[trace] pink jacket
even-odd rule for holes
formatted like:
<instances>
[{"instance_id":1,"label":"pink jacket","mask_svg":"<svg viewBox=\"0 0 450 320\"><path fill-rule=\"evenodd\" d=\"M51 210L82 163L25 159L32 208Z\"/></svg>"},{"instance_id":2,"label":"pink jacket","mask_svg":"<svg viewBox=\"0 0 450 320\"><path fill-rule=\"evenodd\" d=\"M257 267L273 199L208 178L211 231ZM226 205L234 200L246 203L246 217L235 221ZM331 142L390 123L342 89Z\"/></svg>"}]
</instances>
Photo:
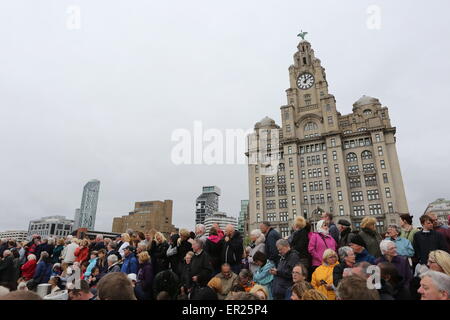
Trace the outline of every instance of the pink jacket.
<instances>
[{"instance_id":1,"label":"pink jacket","mask_svg":"<svg viewBox=\"0 0 450 320\"><path fill-rule=\"evenodd\" d=\"M325 236L322 234L315 232L311 232L309 241L308 250L312 258L312 266L321 266L323 258L323 254L326 249L331 249L335 251L337 250L337 246L335 240L329 235Z\"/></svg>"}]
</instances>

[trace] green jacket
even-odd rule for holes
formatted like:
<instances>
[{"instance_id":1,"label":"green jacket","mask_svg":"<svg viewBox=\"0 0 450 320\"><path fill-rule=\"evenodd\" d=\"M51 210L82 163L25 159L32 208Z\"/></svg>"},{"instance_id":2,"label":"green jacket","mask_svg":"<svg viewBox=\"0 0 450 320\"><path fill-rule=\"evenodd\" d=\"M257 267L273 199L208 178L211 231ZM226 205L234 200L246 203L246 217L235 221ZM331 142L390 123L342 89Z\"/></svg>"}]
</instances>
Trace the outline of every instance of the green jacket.
<instances>
[{"instance_id":1,"label":"green jacket","mask_svg":"<svg viewBox=\"0 0 450 320\"><path fill-rule=\"evenodd\" d=\"M413 245L414 235L415 233L419 231L417 228L413 228L409 231L402 230L400 234L400 238L401 237L408 239Z\"/></svg>"}]
</instances>

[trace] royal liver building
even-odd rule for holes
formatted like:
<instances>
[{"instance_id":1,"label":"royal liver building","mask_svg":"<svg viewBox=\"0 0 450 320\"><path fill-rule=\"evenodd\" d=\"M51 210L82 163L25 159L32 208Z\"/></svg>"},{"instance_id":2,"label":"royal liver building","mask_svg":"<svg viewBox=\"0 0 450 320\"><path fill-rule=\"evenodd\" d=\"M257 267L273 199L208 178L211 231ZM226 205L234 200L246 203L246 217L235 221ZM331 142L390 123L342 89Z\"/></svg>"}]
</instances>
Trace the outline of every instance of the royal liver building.
<instances>
[{"instance_id":1,"label":"royal liver building","mask_svg":"<svg viewBox=\"0 0 450 320\"><path fill-rule=\"evenodd\" d=\"M397 223L399 213L408 213L408 208L396 148L395 128L391 124L387 107L382 106L378 99L364 96L354 103L352 114L342 115L337 111L335 97L328 92L328 85L325 72L320 60L316 58L309 42L302 40L298 46L298 50L294 55L294 64L289 67L290 88L286 90L288 104L281 107L282 127L278 126L275 121L267 117L256 124L254 133L250 135L247 155L249 159L249 218L250 230L257 228L259 221L270 221L285 236L289 234L290 227L296 215L302 215L312 222L317 221L323 211L332 212L337 219L344 218L352 221L353 228L358 228L362 219L366 216L374 216L378 221L378 228L381 232L388 224Z\"/></svg>"}]
</instances>

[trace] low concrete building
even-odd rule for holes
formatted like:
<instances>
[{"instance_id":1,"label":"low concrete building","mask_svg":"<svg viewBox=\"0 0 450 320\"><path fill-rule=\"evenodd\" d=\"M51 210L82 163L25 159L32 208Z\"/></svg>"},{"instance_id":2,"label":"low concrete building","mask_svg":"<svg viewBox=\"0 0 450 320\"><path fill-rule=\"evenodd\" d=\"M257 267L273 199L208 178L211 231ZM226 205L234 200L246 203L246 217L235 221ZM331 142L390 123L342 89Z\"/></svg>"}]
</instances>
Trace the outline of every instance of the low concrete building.
<instances>
[{"instance_id":1,"label":"low concrete building","mask_svg":"<svg viewBox=\"0 0 450 320\"><path fill-rule=\"evenodd\" d=\"M29 231L23 230L10 230L8 231L0 232L0 239L6 239L10 240L23 241L27 240L28 232Z\"/></svg>"},{"instance_id":2,"label":"low concrete building","mask_svg":"<svg viewBox=\"0 0 450 320\"><path fill-rule=\"evenodd\" d=\"M56 237L64 237L71 234L74 222L74 220L67 219L65 216L54 215L56 216L52 216L44 217L40 219L30 221L28 232L28 239L30 239L33 234L39 235L43 238Z\"/></svg>"}]
</instances>

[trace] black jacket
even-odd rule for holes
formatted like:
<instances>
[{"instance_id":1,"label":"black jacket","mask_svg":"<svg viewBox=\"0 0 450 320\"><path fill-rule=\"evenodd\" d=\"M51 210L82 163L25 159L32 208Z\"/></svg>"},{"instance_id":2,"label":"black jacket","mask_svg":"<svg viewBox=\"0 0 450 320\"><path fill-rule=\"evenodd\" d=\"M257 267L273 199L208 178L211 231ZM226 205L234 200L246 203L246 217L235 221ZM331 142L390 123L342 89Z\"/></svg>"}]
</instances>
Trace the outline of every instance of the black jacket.
<instances>
[{"instance_id":1,"label":"black jacket","mask_svg":"<svg viewBox=\"0 0 450 320\"><path fill-rule=\"evenodd\" d=\"M284 299L286 292L293 284L292 275L292 271L295 265L299 263L300 259L298 253L294 250L291 249L285 256L281 257L277 269L277 273L274 278L272 286L272 290L273 294L276 299Z\"/></svg>"},{"instance_id":2,"label":"black jacket","mask_svg":"<svg viewBox=\"0 0 450 320\"><path fill-rule=\"evenodd\" d=\"M280 258L277 247L276 248L276 243L281 237L279 233L274 229L271 226L269 230L266 234L265 247L266 251L267 259L273 261L277 266L280 259Z\"/></svg>"},{"instance_id":3,"label":"black jacket","mask_svg":"<svg viewBox=\"0 0 450 320\"><path fill-rule=\"evenodd\" d=\"M221 260L221 264L226 263L233 265L240 265L242 259L243 253L243 240L239 231L235 231L233 235L228 242L225 241L225 237L221 240L222 244Z\"/></svg>"},{"instance_id":4,"label":"black jacket","mask_svg":"<svg viewBox=\"0 0 450 320\"><path fill-rule=\"evenodd\" d=\"M184 259L186 255L189 251L192 251L192 247L191 243L186 240L182 240L178 246L177 244L177 251L176 258L177 262L176 270L172 269L173 270L177 272L178 276L182 275L181 274L181 267L184 261Z\"/></svg>"},{"instance_id":5,"label":"black jacket","mask_svg":"<svg viewBox=\"0 0 450 320\"><path fill-rule=\"evenodd\" d=\"M221 255L223 243L222 241L218 241L217 243L214 242L209 239L207 239L205 243L204 249L210 258L211 263L214 270L218 270L220 268L221 262Z\"/></svg>"},{"instance_id":6,"label":"black jacket","mask_svg":"<svg viewBox=\"0 0 450 320\"><path fill-rule=\"evenodd\" d=\"M380 235L376 232L371 229L367 228L362 228L359 234L363 239L366 245L366 248L370 255L375 256L373 257L377 258L381 256L381 251L379 245L381 241L382 240Z\"/></svg>"},{"instance_id":7,"label":"black jacket","mask_svg":"<svg viewBox=\"0 0 450 320\"><path fill-rule=\"evenodd\" d=\"M298 252L300 259L310 259L310 255L308 251L309 238L308 237L309 229L308 231L306 227L295 231L292 235L292 239L290 244L292 249L293 249Z\"/></svg>"},{"instance_id":8,"label":"black jacket","mask_svg":"<svg viewBox=\"0 0 450 320\"><path fill-rule=\"evenodd\" d=\"M17 272L16 271L14 264L14 259L12 255L10 255L0 260L0 282L6 282L4 283L12 282L16 281L15 277Z\"/></svg>"},{"instance_id":9,"label":"black jacket","mask_svg":"<svg viewBox=\"0 0 450 320\"><path fill-rule=\"evenodd\" d=\"M414 234L413 247L415 252L415 256L419 261L420 264L427 264L428 260L428 256L431 251L438 250L442 250L448 252L447 246L444 238L441 234L433 230L429 232L419 231Z\"/></svg>"},{"instance_id":10,"label":"black jacket","mask_svg":"<svg viewBox=\"0 0 450 320\"><path fill-rule=\"evenodd\" d=\"M167 257L167 251L169 247L169 245L167 242L163 242L159 244L156 244L156 242L152 242L152 259L155 271L154 270L155 274L159 273L161 271L169 269L169 261Z\"/></svg>"},{"instance_id":11,"label":"black jacket","mask_svg":"<svg viewBox=\"0 0 450 320\"><path fill-rule=\"evenodd\" d=\"M205 286L209 281L213 275L213 269L208 255L203 249L200 254L194 254L191 261L191 265L190 272L191 278L197 276L198 278L197 283L202 286Z\"/></svg>"},{"instance_id":12,"label":"black jacket","mask_svg":"<svg viewBox=\"0 0 450 320\"><path fill-rule=\"evenodd\" d=\"M352 239L357 233L358 232L353 232L350 227L348 227L340 233L340 237L338 242L338 247L341 248L339 247L349 246L350 242Z\"/></svg>"},{"instance_id":13,"label":"black jacket","mask_svg":"<svg viewBox=\"0 0 450 320\"><path fill-rule=\"evenodd\" d=\"M153 286L154 296L156 297L160 292L164 291L168 292L171 298L175 300L178 294L179 288L179 278L177 274L170 270L166 270L157 274L154 279Z\"/></svg>"},{"instance_id":14,"label":"black jacket","mask_svg":"<svg viewBox=\"0 0 450 320\"><path fill-rule=\"evenodd\" d=\"M329 233L335 241L337 245L339 242L339 231L336 225L332 222L331 221L329 228Z\"/></svg>"},{"instance_id":15,"label":"black jacket","mask_svg":"<svg viewBox=\"0 0 450 320\"><path fill-rule=\"evenodd\" d=\"M352 267L347 266L345 262L342 262L334 267L333 272L333 283L336 288L343 277L343 273L344 269Z\"/></svg>"}]
</instances>

